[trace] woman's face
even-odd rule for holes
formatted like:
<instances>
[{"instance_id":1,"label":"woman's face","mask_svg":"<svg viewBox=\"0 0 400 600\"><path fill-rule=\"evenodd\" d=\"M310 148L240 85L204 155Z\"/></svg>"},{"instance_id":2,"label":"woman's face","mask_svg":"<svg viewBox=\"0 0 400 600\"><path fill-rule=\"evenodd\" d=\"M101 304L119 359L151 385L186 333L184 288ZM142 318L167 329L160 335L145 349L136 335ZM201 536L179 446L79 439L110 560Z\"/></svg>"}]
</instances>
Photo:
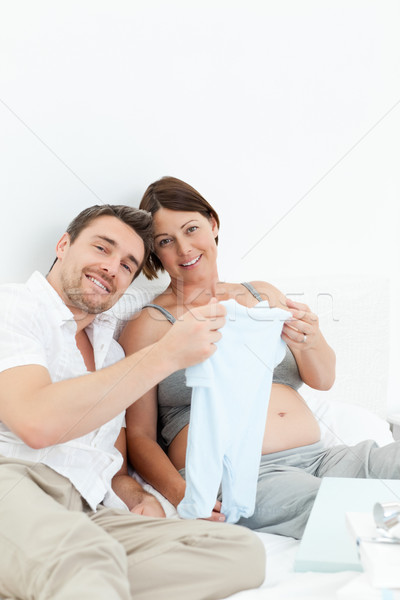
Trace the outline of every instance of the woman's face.
<instances>
[{"instance_id":1,"label":"woman's face","mask_svg":"<svg viewBox=\"0 0 400 600\"><path fill-rule=\"evenodd\" d=\"M160 208L153 216L154 230L154 250L166 270L172 278L195 280L209 273L214 273L216 268L217 248L215 239L218 234L218 227L213 217L207 218L198 212L177 211L164 208Z\"/></svg>"}]
</instances>

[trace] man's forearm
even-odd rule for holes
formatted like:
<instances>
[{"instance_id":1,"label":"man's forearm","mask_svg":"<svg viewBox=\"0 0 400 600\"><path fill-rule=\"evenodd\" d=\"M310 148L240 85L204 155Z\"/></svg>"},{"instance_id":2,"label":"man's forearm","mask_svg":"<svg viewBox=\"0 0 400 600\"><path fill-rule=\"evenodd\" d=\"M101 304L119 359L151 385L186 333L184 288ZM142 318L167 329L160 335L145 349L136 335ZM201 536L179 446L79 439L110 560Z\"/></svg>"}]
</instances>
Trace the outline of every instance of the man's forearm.
<instances>
[{"instance_id":1,"label":"man's forearm","mask_svg":"<svg viewBox=\"0 0 400 600\"><path fill-rule=\"evenodd\" d=\"M166 357L162 357L159 348L154 344L110 366L93 373L55 383L51 382L45 369L37 366L18 367L2 374L2 383L7 387L9 376L14 396L19 401L10 403L2 409L1 420L30 446L38 448L45 447L75 439L96 429L122 412L145 392L174 370L174 363ZM31 379L38 382L31 394L25 381L30 379L30 369L34 373ZM16 377L13 371L24 370L22 377ZM40 375L45 374L45 379L36 378L38 369Z\"/></svg>"},{"instance_id":2,"label":"man's forearm","mask_svg":"<svg viewBox=\"0 0 400 600\"><path fill-rule=\"evenodd\" d=\"M92 373L53 383L46 368L36 365L29 365L8 370L1 373L0 405L0 419L28 445L34 448L41 448L75 439L98 428L122 412L151 388L173 372L204 360L216 350L215 343L221 336L218 330L224 323L225 308L220 306L220 315L215 317L219 305L215 304L194 309L174 324L168 332L157 342L108 367Z\"/></svg>"},{"instance_id":3,"label":"man's forearm","mask_svg":"<svg viewBox=\"0 0 400 600\"><path fill-rule=\"evenodd\" d=\"M116 475L111 483L114 491L128 507L131 510L143 501L145 495L148 494L134 478L128 475Z\"/></svg>"},{"instance_id":4,"label":"man's forearm","mask_svg":"<svg viewBox=\"0 0 400 600\"><path fill-rule=\"evenodd\" d=\"M124 474L114 476L112 486L115 492L123 501L131 512L139 515L156 517L161 518L165 517L165 512L161 504L153 494L146 492L138 482L127 474Z\"/></svg>"}]
</instances>

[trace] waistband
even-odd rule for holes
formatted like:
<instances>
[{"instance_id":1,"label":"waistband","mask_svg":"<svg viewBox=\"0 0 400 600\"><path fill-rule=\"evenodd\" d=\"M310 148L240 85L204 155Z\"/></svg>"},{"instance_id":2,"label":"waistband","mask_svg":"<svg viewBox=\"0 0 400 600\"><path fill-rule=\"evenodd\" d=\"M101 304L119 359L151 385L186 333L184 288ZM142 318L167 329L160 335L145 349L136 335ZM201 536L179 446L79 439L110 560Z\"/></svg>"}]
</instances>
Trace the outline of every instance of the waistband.
<instances>
[{"instance_id":1,"label":"waistband","mask_svg":"<svg viewBox=\"0 0 400 600\"><path fill-rule=\"evenodd\" d=\"M287 449L282 451L271 453L266 454L261 456L261 464L264 462L268 462L275 459L289 457L289 456L300 455L309 453L313 453L324 450L324 447L322 441L317 442L309 445Z\"/></svg>"}]
</instances>

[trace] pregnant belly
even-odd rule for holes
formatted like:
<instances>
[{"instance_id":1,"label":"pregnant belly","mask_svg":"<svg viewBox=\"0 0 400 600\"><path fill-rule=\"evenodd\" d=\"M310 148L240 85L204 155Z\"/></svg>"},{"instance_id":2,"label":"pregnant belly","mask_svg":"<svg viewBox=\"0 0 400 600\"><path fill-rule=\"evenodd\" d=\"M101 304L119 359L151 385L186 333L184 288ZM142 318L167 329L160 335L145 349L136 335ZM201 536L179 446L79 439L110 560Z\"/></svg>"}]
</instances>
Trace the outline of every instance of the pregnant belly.
<instances>
[{"instance_id":1,"label":"pregnant belly","mask_svg":"<svg viewBox=\"0 0 400 600\"><path fill-rule=\"evenodd\" d=\"M303 399L298 392L288 386L280 384L273 384L272 386L265 431L262 448L262 454L266 454L281 451L314 443L320 440L320 428L314 416Z\"/></svg>"},{"instance_id":2,"label":"pregnant belly","mask_svg":"<svg viewBox=\"0 0 400 600\"><path fill-rule=\"evenodd\" d=\"M288 386L280 384L272 384L266 425L262 447L262 455L316 443L320 438L320 431L318 423L300 394ZM168 455L171 461L178 470L185 466L186 451L188 432L188 426L185 426L177 435L171 443L168 449Z\"/></svg>"}]
</instances>

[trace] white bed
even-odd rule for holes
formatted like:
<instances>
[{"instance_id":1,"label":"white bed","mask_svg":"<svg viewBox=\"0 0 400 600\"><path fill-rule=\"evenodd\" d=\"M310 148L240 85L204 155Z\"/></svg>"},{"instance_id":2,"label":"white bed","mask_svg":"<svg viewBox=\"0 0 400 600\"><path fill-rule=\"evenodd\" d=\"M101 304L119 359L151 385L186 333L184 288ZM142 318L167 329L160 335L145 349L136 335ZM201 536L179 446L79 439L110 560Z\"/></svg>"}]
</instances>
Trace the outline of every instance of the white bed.
<instances>
[{"instance_id":1,"label":"white bed","mask_svg":"<svg viewBox=\"0 0 400 600\"><path fill-rule=\"evenodd\" d=\"M337 353L337 381L330 392L317 392L304 385L301 389L301 393L319 420L323 441L328 445L343 443L352 444L365 439L375 439L381 446L394 440L387 419L390 339L388 294L388 282L383 279L354 278L346 276L328 280L322 277L304 278L297 277L290 280L275 282L287 295L309 305L318 315L321 327L326 337ZM346 597L345 588L350 582L361 585L365 576L355 571L334 573L294 572L293 563L300 543L294 539L270 534L258 533L266 548L267 554L266 579L260 588L239 593L232 596L236 600L297 600L303 598L309 600L338 600ZM119 303L113 313L119 320L119 330L134 310L150 300L166 286L166 279L150 284L140 277L130 295ZM160 498L169 517L175 518L176 510L149 486L143 484Z\"/></svg>"}]
</instances>

